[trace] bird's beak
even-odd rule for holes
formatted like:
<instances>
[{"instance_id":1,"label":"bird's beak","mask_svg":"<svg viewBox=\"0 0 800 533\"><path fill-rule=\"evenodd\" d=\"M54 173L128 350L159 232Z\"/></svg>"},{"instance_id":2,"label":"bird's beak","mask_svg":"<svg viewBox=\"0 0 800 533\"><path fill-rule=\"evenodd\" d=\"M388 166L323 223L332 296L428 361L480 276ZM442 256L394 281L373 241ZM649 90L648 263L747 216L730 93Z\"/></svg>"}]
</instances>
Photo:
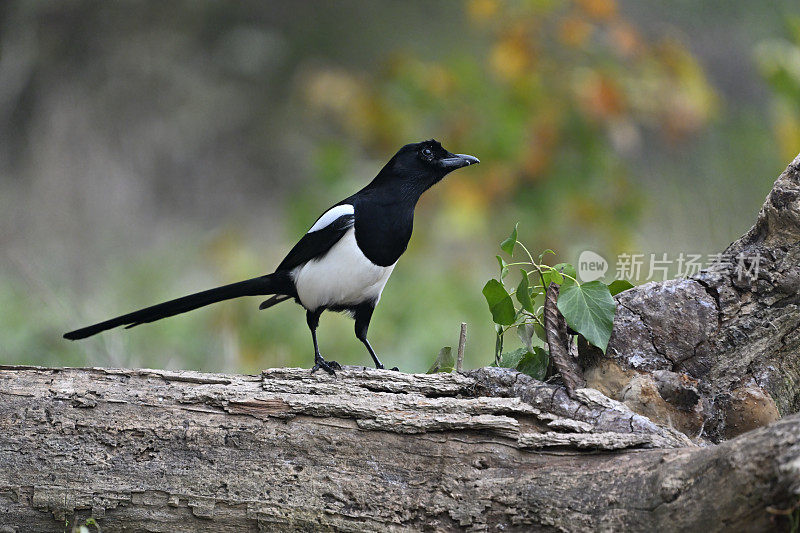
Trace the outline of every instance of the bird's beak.
<instances>
[{"instance_id":1,"label":"bird's beak","mask_svg":"<svg viewBox=\"0 0 800 533\"><path fill-rule=\"evenodd\" d=\"M446 170L450 171L467 166L480 163L479 159L473 156L464 154L451 154L451 156L439 160L439 164Z\"/></svg>"}]
</instances>

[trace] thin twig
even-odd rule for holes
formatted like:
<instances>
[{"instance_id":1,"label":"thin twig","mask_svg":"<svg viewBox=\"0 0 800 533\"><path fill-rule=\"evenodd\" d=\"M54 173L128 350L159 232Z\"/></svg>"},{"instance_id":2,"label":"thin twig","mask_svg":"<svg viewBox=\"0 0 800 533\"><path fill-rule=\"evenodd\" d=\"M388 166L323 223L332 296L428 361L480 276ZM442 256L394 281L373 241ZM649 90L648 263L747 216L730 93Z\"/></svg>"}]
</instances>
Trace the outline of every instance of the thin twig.
<instances>
[{"instance_id":1,"label":"thin twig","mask_svg":"<svg viewBox=\"0 0 800 533\"><path fill-rule=\"evenodd\" d=\"M461 322L460 335L457 353L456 372L462 372L463 366L463 361L466 342L467 330L467 323Z\"/></svg>"}]
</instances>

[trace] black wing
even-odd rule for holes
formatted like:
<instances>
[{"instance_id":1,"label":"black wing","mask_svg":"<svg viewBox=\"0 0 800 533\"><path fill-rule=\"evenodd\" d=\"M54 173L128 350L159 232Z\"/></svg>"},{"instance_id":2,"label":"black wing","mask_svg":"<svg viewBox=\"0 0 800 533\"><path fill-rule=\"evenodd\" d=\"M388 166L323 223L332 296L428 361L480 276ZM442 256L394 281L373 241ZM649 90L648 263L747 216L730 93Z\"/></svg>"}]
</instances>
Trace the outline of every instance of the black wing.
<instances>
[{"instance_id":1,"label":"black wing","mask_svg":"<svg viewBox=\"0 0 800 533\"><path fill-rule=\"evenodd\" d=\"M325 227L316 231L305 234L300 240L291 250L276 269L276 271L288 271L310 260L323 256L349 229L353 227L355 218L353 214L348 214L339 217Z\"/></svg>"}]
</instances>

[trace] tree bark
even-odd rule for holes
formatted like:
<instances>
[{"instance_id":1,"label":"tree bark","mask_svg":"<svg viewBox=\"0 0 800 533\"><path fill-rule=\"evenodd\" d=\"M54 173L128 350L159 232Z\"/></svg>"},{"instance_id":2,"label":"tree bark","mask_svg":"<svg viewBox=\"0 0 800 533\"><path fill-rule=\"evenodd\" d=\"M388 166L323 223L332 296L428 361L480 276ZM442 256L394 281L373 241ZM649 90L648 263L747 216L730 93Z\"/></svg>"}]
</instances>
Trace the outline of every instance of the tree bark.
<instances>
[{"instance_id":1,"label":"tree bark","mask_svg":"<svg viewBox=\"0 0 800 533\"><path fill-rule=\"evenodd\" d=\"M800 237L800 159L799 155L776 180L752 228L720 254L717 264L688 278L643 285L618 294L614 330L605 356L583 342L580 352L589 387L594 387L656 421L670 425L701 442L720 442L800 410Z\"/></svg>"},{"instance_id":2,"label":"tree bark","mask_svg":"<svg viewBox=\"0 0 800 533\"><path fill-rule=\"evenodd\" d=\"M148 370L3 368L0 373L3 406L0 440L0 525L7 531L60 531L92 515L105 531L242 531L313 530L370 531L486 529L511 531L662 530L769 530L776 518L766 507L786 508L800 492L800 416L794 416L715 447L695 447L680 433L658 425L590 389L579 389L573 401L561 387L544 384L507 369L480 369L464 374L414 375L349 367L335 377L300 369L273 369L257 377Z\"/></svg>"},{"instance_id":3,"label":"tree bark","mask_svg":"<svg viewBox=\"0 0 800 533\"><path fill-rule=\"evenodd\" d=\"M787 527L790 519L779 513L800 503L800 413L800 311L800 156L776 181L752 229L723 252L718 266L685 279L643 285L617 295L618 310L607 355L581 343L579 354L588 389L578 379L570 396L561 385L539 382L509 369L485 368L464 373L421 375L347 367L335 376L298 369L270 369L257 376L138 370L0 367L0 532L62 531L93 516L105 531L253 531L292 530L381 531L421 530L588 531L764 531Z\"/></svg>"},{"instance_id":4,"label":"tree bark","mask_svg":"<svg viewBox=\"0 0 800 533\"><path fill-rule=\"evenodd\" d=\"M557 302L560 290L559 286L555 283L551 282L546 290L544 306L544 316L545 330L549 352L550 360L559 374L570 397L575 397L575 391L586 386L582 370L578 362L570 351L571 337L569 336L566 321L557 308Z\"/></svg>"}]
</instances>

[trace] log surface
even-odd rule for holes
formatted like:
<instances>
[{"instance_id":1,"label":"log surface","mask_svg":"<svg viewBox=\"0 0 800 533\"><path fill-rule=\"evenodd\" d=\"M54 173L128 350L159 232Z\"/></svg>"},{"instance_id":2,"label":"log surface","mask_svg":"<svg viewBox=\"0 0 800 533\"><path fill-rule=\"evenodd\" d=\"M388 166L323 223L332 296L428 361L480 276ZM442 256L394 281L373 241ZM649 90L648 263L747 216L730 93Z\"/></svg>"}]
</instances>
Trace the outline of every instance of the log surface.
<instances>
[{"instance_id":1,"label":"log surface","mask_svg":"<svg viewBox=\"0 0 800 533\"><path fill-rule=\"evenodd\" d=\"M262 531L287 530L388 531L415 530L498 530L511 531L662 530L767 530L775 525L767 506L787 506L800 491L800 415L790 417L715 447L696 447L681 433L658 425L590 389L579 389L574 400L562 389L505 369L485 368L462 374L414 375L349 367L334 377L299 369L273 369L256 376L139 370L0 367L0 531L63 531L66 519L73 525L92 515L106 531Z\"/></svg>"}]
</instances>

